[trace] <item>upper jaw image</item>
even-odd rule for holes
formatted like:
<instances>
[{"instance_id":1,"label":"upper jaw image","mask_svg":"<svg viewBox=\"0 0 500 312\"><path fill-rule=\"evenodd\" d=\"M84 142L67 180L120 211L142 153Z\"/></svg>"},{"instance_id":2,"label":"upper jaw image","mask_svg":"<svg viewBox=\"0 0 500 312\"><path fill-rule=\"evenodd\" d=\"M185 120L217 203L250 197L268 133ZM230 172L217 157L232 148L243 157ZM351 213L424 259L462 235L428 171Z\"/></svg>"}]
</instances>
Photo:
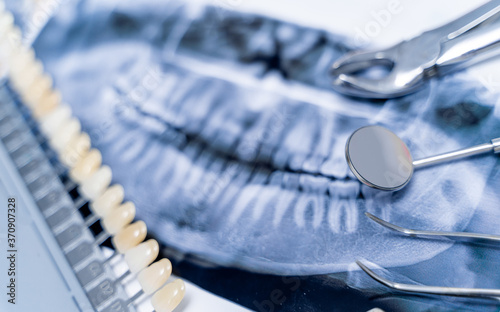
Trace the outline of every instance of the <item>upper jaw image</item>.
<instances>
[{"instance_id":1,"label":"upper jaw image","mask_svg":"<svg viewBox=\"0 0 500 312\"><path fill-rule=\"evenodd\" d=\"M183 253L194 254L211 263L265 273L297 275L323 274L349 271L356 258L368 259L383 267L410 266L433 258L455 247L452 241L404 238L384 230L363 215L369 212L387 221L407 227L452 231L474 230L484 232L493 231L498 226L488 219L479 227L471 221L476 214L480 219L498 207L500 181L491 174L498 162L496 157L466 160L418 171L405 189L397 192L382 192L362 186L350 171L344 157L346 139L359 127L377 123L388 128L403 139L416 158L485 142L500 131L499 115L494 113L494 103L477 84L469 83L460 73L431 83L422 90L406 97L387 101L363 101L341 96L330 89L327 73L328 65L351 49L340 36L260 16L229 11L209 6L194 11L184 2L169 1L163 4L118 3L115 8L98 1L82 1L76 6L63 6L34 43L35 51L92 140L103 156L103 162L112 168L114 182L122 184L127 195L137 205L137 217L145 221L150 232L163 244ZM460 265L469 260L450 256L448 261ZM485 201L483 194L491 194Z\"/></svg>"}]
</instances>

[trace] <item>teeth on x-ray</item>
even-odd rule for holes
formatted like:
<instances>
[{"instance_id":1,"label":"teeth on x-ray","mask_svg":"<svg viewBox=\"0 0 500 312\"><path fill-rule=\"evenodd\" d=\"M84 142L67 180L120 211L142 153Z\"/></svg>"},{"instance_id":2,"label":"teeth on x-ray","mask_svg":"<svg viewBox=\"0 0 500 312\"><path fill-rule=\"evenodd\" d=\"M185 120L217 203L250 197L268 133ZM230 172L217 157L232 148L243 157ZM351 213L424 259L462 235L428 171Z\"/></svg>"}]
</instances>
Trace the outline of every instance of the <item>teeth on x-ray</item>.
<instances>
[{"instance_id":1,"label":"teeth on x-ray","mask_svg":"<svg viewBox=\"0 0 500 312\"><path fill-rule=\"evenodd\" d=\"M91 6L82 11L75 9L73 22L86 31L75 50L74 34L69 31L61 36L70 41L35 47L38 53L62 90L67 90L64 96L102 154L103 162L113 167L113 183L123 184L127 195L137 205L137 217L145 221L157 238L183 252L203 254L206 259L215 263L235 265L258 271L288 274L306 274L327 273L345 270L354 259L367 257L382 266L408 265L432 257L449 247L450 243L412 240L398 245L391 236L373 238L381 231L361 215L365 210L394 223L410 218L421 219L426 228L461 231L469 221L485 186L483 177L495 163L488 158L481 162L455 164L417 173L419 177L398 194L381 194L360 186L348 168L344 156L346 139L358 127L383 121L392 131L400 133L416 153L424 151L429 154L468 145L498 128L487 114L482 114L459 131L443 126L442 118L429 108L430 115L421 115L422 107L433 105L441 98L450 99L451 87L435 85L411 96L411 101L393 100L386 103L356 103L375 114L360 118L356 111L336 108L351 102L341 99L330 109L315 104L319 99L307 90L331 88L326 72L330 63L348 50L343 41L325 32L253 15L229 11L219 7L193 7L173 0L157 13L129 15L131 10L119 9L115 15L95 14ZM299 101L262 86L259 79L277 73L286 87L305 85L303 98L310 102ZM257 83L249 85L230 75L206 76L213 70L237 67L239 76L250 77ZM58 34L73 27L63 27L67 21L56 18L48 24L47 34ZM470 98L481 104L475 88L452 85L468 91ZM110 53L121 55L103 64L95 61ZM99 74L108 69L125 77L120 79ZM108 44L104 37L120 38L121 45ZM103 32L101 25L114 24L112 32ZM77 81L78 89L66 84L67 78ZM459 98L447 102L449 107L460 105ZM436 133L447 138L447 142L436 142ZM460 219L443 224L452 214ZM196 61L198 71L189 66L189 60ZM43 33L40 42L52 41ZM156 45L140 44L151 39ZM424 214L415 215L417 205ZM149 21L135 22L139 16Z\"/></svg>"}]
</instances>

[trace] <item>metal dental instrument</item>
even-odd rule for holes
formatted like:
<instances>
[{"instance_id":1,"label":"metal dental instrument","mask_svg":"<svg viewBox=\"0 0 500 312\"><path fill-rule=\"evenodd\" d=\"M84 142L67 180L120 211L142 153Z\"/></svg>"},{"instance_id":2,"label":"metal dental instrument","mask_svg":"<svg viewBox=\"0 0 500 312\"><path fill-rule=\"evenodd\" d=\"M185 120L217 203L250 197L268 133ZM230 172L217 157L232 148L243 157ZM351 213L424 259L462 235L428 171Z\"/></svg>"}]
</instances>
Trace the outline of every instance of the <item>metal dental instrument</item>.
<instances>
[{"instance_id":1,"label":"metal dental instrument","mask_svg":"<svg viewBox=\"0 0 500 312\"><path fill-rule=\"evenodd\" d=\"M347 95L366 98L391 98L405 95L415 91L424 85L425 81L435 76L441 76L500 54L500 0L492 0L471 12L443 26L426 32L410 40L402 42L385 50L364 52L353 52L341 58L333 64L331 71L333 78L333 88L339 92ZM389 72L383 78L370 78L362 75L369 70L382 66Z\"/></svg>"},{"instance_id":2,"label":"metal dental instrument","mask_svg":"<svg viewBox=\"0 0 500 312\"><path fill-rule=\"evenodd\" d=\"M370 269L362 261L356 261L356 262L360 268L376 281L390 288L401 291L440 295L472 297L500 297L500 289L461 288L457 287L445 287L421 285L404 284L391 281L378 275ZM379 218L367 212L364 214L379 224L387 228L409 236L438 236L452 238L466 238L474 240L478 240L500 242L500 236L496 235L460 232L423 231L407 229L390 223Z\"/></svg>"},{"instance_id":3,"label":"metal dental instrument","mask_svg":"<svg viewBox=\"0 0 500 312\"><path fill-rule=\"evenodd\" d=\"M482 154L489 152L500 153L500 138L492 139L490 143L481 144L468 148L438 155L414 161L408 148L404 142L395 134L386 128L379 126L366 126L355 131L349 138L347 142L345 151L346 159L351 170L358 179L364 184L377 189L388 191L395 191L404 187L410 180L413 174L414 169L416 169L470 156Z\"/></svg>"}]
</instances>

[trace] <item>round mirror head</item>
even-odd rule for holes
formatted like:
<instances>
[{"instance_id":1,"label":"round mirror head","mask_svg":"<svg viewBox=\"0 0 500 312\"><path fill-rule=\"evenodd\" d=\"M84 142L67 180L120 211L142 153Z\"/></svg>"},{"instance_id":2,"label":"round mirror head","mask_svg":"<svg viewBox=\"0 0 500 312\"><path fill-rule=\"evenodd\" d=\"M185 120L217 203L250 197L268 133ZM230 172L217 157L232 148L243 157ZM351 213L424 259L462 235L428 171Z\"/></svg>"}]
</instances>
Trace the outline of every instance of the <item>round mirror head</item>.
<instances>
[{"instance_id":1,"label":"round mirror head","mask_svg":"<svg viewBox=\"0 0 500 312\"><path fill-rule=\"evenodd\" d=\"M412 157L405 143L399 137L389 130L380 126L368 126L359 129L352 134L346 144L346 159L351 170L361 182L371 187L388 191L394 191L402 188L408 183L413 173L413 164Z\"/></svg>"}]
</instances>

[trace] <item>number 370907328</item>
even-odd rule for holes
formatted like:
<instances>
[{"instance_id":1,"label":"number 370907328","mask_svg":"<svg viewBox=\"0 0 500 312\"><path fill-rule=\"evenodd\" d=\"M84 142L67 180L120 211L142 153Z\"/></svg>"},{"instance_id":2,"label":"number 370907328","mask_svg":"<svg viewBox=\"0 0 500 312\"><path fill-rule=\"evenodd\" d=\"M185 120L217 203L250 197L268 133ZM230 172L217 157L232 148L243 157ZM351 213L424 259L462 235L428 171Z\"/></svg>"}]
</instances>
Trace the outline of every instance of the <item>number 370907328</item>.
<instances>
[{"instance_id":1,"label":"number 370907328","mask_svg":"<svg viewBox=\"0 0 500 312\"><path fill-rule=\"evenodd\" d=\"M7 208L8 218L8 244L10 248L15 248L16 239L15 234L16 230L15 226L16 220L16 202L15 198L8 198L8 204Z\"/></svg>"}]
</instances>

